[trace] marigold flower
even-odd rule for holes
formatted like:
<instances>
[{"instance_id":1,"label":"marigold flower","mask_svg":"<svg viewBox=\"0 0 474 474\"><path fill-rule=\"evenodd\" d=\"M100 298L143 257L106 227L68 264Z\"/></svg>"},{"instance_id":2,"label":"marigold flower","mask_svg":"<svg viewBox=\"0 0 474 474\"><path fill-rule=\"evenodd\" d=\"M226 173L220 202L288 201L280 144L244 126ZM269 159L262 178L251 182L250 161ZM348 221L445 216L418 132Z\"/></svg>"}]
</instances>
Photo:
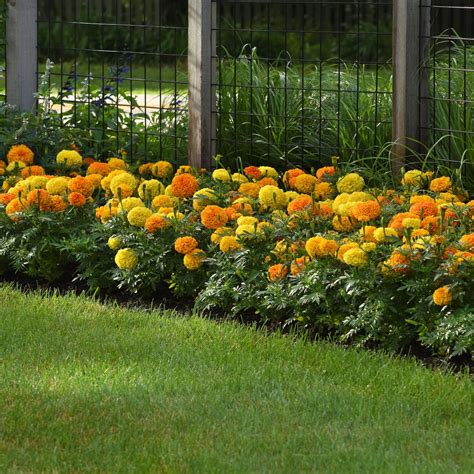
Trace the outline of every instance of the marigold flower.
<instances>
[{"instance_id":1,"label":"marigold flower","mask_svg":"<svg viewBox=\"0 0 474 474\"><path fill-rule=\"evenodd\" d=\"M162 195L155 196L153 199L152 204L152 208L156 210L161 208L164 207L171 209L173 208L175 203L174 201L178 202L177 198L172 198L164 194L160 194Z\"/></svg>"},{"instance_id":2,"label":"marigold flower","mask_svg":"<svg viewBox=\"0 0 474 474\"><path fill-rule=\"evenodd\" d=\"M192 171L192 167L188 165L180 165L177 170L176 172L176 176L187 173L191 173Z\"/></svg>"},{"instance_id":3,"label":"marigold flower","mask_svg":"<svg viewBox=\"0 0 474 474\"><path fill-rule=\"evenodd\" d=\"M248 182L248 178L244 175L240 173L233 173L231 177L232 181L233 182L244 183Z\"/></svg>"},{"instance_id":4,"label":"marigold flower","mask_svg":"<svg viewBox=\"0 0 474 474\"><path fill-rule=\"evenodd\" d=\"M214 205L207 205L201 213L201 222L206 228L214 230L225 225L228 221L227 215L224 209L218 206Z\"/></svg>"},{"instance_id":5,"label":"marigold flower","mask_svg":"<svg viewBox=\"0 0 474 474\"><path fill-rule=\"evenodd\" d=\"M174 196L181 198L191 198L198 189L199 185L198 180L192 175L187 173L183 173L174 177L171 184L171 190Z\"/></svg>"},{"instance_id":6,"label":"marigold flower","mask_svg":"<svg viewBox=\"0 0 474 474\"><path fill-rule=\"evenodd\" d=\"M337 252L339 247L337 243L333 240L325 238L321 236L311 237L306 243L305 246L306 251L310 257L314 258L321 257L331 256L335 256Z\"/></svg>"},{"instance_id":7,"label":"marigold flower","mask_svg":"<svg viewBox=\"0 0 474 474\"><path fill-rule=\"evenodd\" d=\"M156 177L163 179L169 178L173 173L173 167L171 163L167 161L158 161L151 166L151 173Z\"/></svg>"},{"instance_id":8,"label":"marigold flower","mask_svg":"<svg viewBox=\"0 0 474 474\"><path fill-rule=\"evenodd\" d=\"M138 182L136 178L130 173L123 171L113 177L110 183L110 190L115 197L123 196L130 197L138 186Z\"/></svg>"},{"instance_id":9,"label":"marigold flower","mask_svg":"<svg viewBox=\"0 0 474 474\"><path fill-rule=\"evenodd\" d=\"M344 253L343 258L344 262L348 265L356 267L365 267L368 263L368 256L366 252L360 248L351 248Z\"/></svg>"},{"instance_id":10,"label":"marigold flower","mask_svg":"<svg viewBox=\"0 0 474 474\"><path fill-rule=\"evenodd\" d=\"M145 229L150 233L154 233L158 231L158 230L162 230L168 228L170 224L169 220L164 216L160 214L153 214L148 217L145 223Z\"/></svg>"},{"instance_id":11,"label":"marigold flower","mask_svg":"<svg viewBox=\"0 0 474 474\"><path fill-rule=\"evenodd\" d=\"M16 162L20 162L26 165L32 164L34 159L34 154L32 150L27 146L23 144L18 145L13 145L9 150L7 154L7 160L9 164Z\"/></svg>"},{"instance_id":12,"label":"marigold flower","mask_svg":"<svg viewBox=\"0 0 474 474\"><path fill-rule=\"evenodd\" d=\"M28 193L27 200L28 205L35 207L44 211L48 210L49 207L50 197L49 193L45 190L41 189L34 189Z\"/></svg>"},{"instance_id":13,"label":"marigold flower","mask_svg":"<svg viewBox=\"0 0 474 474\"><path fill-rule=\"evenodd\" d=\"M319 168L316 172L316 176L321 182L329 176L335 175L336 170L334 166L326 166Z\"/></svg>"},{"instance_id":14,"label":"marigold flower","mask_svg":"<svg viewBox=\"0 0 474 474\"><path fill-rule=\"evenodd\" d=\"M434 179L433 179L430 184L430 189L431 191L439 193L449 191L452 187L452 183L450 177L442 177Z\"/></svg>"},{"instance_id":15,"label":"marigold flower","mask_svg":"<svg viewBox=\"0 0 474 474\"><path fill-rule=\"evenodd\" d=\"M254 166L249 166L244 168L244 174L248 177L256 180L261 178L262 176L262 174L258 167Z\"/></svg>"},{"instance_id":16,"label":"marigold flower","mask_svg":"<svg viewBox=\"0 0 474 474\"><path fill-rule=\"evenodd\" d=\"M439 213L439 209L437 204L435 203L423 200L414 204L410 207L409 212L421 218L429 216L437 216Z\"/></svg>"},{"instance_id":17,"label":"marigold flower","mask_svg":"<svg viewBox=\"0 0 474 474\"><path fill-rule=\"evenodd\" d=\"M285 194L283 190L275 186L268 185L261 188L259 192L259 202L264 208L274 210L272 209L284 208L286 204L286 199Z\"/></svg>"},{"instance_id":18,"label":"marigold flower","mask_svg":"<svg viewBox=\"0 0 474 474\"><path fill-rule=\"evenodd\" d=\"M137 227L144 227L147 220L152 214L151 210L145 207L135 207L129 211L127 215L127 219L130 225Z\"/></svg>"},{"instance_id":19,"label":"marigold flower","mask_svg":"<svg viewBox=\"0 0 474 474\"><path fill-rule=\"evenodd\" d=\"M145 200L146 199L152 199L158 195L162 195L165 191L165 186L159 181L155 179L146 180L141 183L138 188L138 193L141 199Z\"/></svg>"},{"instance_id":20,"label":"marigold flower","mask_svg":"<svg viewBox=\"0 0 474 474\"><path fill-rule=\"evenodd\" d=\"M118 268L122 270L126 270L130 271L136 268L138 264L138 257L136 253L132 249L128 248L123 248L125 249L120 249L117 253L115 257L115 262Z\"/></svg>"},{"instance_id":21,"label":"marigold flower","mask_svg":"<svg viewBox=\"0 0 474 474\"><path fill-rule=\"evenodd\" d=\"M408 270L410 261L407 255L403 253L398 250L394 250L388 260L387 260L382 264L388 269L393 272L398 273L406 273Z\"/></svg>"},{"instance_id":22,"label":"marigold flower","mask_svg":"<svg viewBox=\"0 0 474 474\"><path fill-rule=\"evenodd\" d=\"M231 207L237 212L241 214L248 215L253 213L253 208L246 198L240 198L233 202Z\"/></svg>"},{"instance_id":23,"label":"marigold flower","mask_svg":"<svg viewBox=\"0 0 474 474\"><path fill-rule=\"evenodd\" d=\"M202 188L194 193L193 198L193 209L199 212L203 210L207 205L211 205L217 198L216 194L214 190L210 188Z\"/></svg>"},{"instance_id":24,"label":"marigold flower","mask_svg":"<svg viewBox=\"0 0 474 474\"><path fill-rule=\"evenodd\" d=\"M301 212L306 211L312 211L313 207L313 200L310 196L305 194L300 196L288 204L287 209L288 214L291 215Z\"/></svg>"},{"instance_id":25,"label":"marigold flower","mask_svg":"<svg viewBox=\"0 0 474 474\"><path fill-rule=\"evenodd\" d=\"M116 236L112 236L108 239L107 243L108 247L112 250L119 250L122 245L122 242L120 238Z\"/></svg>"},{"instance_id":26,"label":"marigold flower","mask_svg":"<svg viewBox=\"0 0 474 474\"><path fill-rule=\"evenodd\" d=\"M393 240L398 238L398 233L395 229L388 227L382 228L384 227L380 227L376 229L375 230L373 234L374 238L377 242L383 243L382 242L394 241Z\"/></svg>"},{"instance_id":27,"label":"marigold flower","mask_svg":"<svg viewBox=\"0 0 474 474\"><path fill-rule=\"evenodd\" d=\"M421 220L418 218L406 218L402 220L402 224L403 228L408 229L419 229L421 226Z\"/></svg>"},{"instance_id":28,"label":"marigold flower","mask_svg":"<svg viewBox=\"0 0 474 474\"><path fill-rule=\"evenodd\" d=\"M373 226L363 226L359 231L361 238L367 242L375 242L374 233L377 227Z\"/></svg>"},{"instance_id":29,"label":"marigold flower","mask_svg":"<svg viewBox=\"0 0 474 474\"><path fill-rule=\"evenodd\" d=\"M198 242L194 237L190 236L186 236L176 239L176 240L174 244L175 251L179 253L184 255L189 253L196 249L199 246Z\"/></svg>"},{"instance_id":30,"label":"marigold flower","mask_svg":"<svg viewBox=\"0 0 474 474\"><path fill-rule=\"evenodd\" d=\"M352 249L359 248L359 245L355 242L348 242L343 244L339 247L336 258L342 262L344 262L344 257L345 253Z\"/></svg>"},{"instance_id":31,"label":"marigold flower","mask_svg":"<svg viewBox=\"0 0 474 474\"><path fill-rule=\"evenodd\" d=\"M445 286L439 288L434 291L433 296L432 294L434 304L438 306L443 306L448 305L452 302L453 298L453 295L449 287L450 286L445 285Z\"/></svg>"},{"instance_id":32,"label":"marigold flower","mask_svg":"<svg viewBox=\"0 0 474 474\"><path fill-rule=\"evenodd\" d=\"M474 250L474 232L469 234L464 235L460 238L459 242L463 248L465 248L469 250Z\"/></svg>"},{"instance_id":33,"label":"marigold flower","mask_svg":"<svg viewBox=\"0 0 474 474\"><path fill-rule=\"evenodd\" d=\"M352 221L350 217L346 216L340 216L338 215L333 217L332 223L334 230L335 230L339 232L349 232L354 229L355 225L355 221Z\"/></svg>"},{"instance_id":34,"label":"marigold flower","mask_svg":"<svg viewBox=\"0 0 474 474\"><path fill-rule=\"evenodd\" d=\"M0 205L5 206L7 206L9 202L10 202L17 197L16 196L14 193L0 193Z\"/></svg>"},{"instance_id":35,"label":"marigold flower","mask_svg":"<svg viewBox=\"0 0 474 474\"><path fill-rule=\"evenodd\" d=\"M128 197L123 199L122 199L120 203L121 210L128 212L134 208L137 207L145 207L145 205L141 199L137 197ZM117 201L118 203L118 200L114 200Z\"/></svg>"},{"instance_id":36,"label":"marigold flower","mask_svg":"<svg viewBox=\"0 0 474 474\"><path fill-rule=\"evenodd\" d=\"M290 265L290 269L291 275L295 276L299 274L303 271L304 271L307 265L310 261L310 258L307 256L301 256L303 257L299 257L292 261Z\"/></svg>"},{"instance_id":37,"label":"marigold flower","mask_svg":"<svg viewBox=\"0 0 474 474\"><path fill-rule=\"evenodd\" d=\"M186 268L191 271L198 270L203 265L206 255L204 251L197 248L187 254L183 256L183 263Z\"/></svg>"},{"instance_id":38,"label":"marigold flower","mask_svg":"<svg viewBox=\"0 0 474 474\"><path fill-rule=\"evenodd\" d=\"M127 169L127 165L125 161L124 160L119 158L113 157L108 160L108 165L112 171L115 170L125 170Z\"/></svg>"},{"instance_id":39,"label":"marigold flower","mask_svg":"<svg viewBox=\"0 0 474 474\"><path fill-rule=\"evenodd\" d=\"M288 268L285 265L281 264L276 264L271 266L268 270L268 279L273 282L278 281L283 279L287 276L288 272Z\"/></svg>"},{"instance_id":40,"label":"marigold flower","mask_svg":"<svg viewBox=\"0 0 474 474\"><path fill-rule=\"evenodd\" d=\"M364 242L360 244L360 248L364 251L368 253L370 253L376 250L377 246L377 244L373 242Z\"/></svg>"},{"instance_id":41,"label":"marigold flower","mask_svg":"<svg viewBox=\"0 0 474 474\"><path fill-rule=\"evenodd\" d=\"M296 169L291 169L285 172L283 176L283 182L286 187L291 189L295 189L295 182L297 177L306 173L303 170L295 168Z\"/></svg>"},{"instance_id":42,"label":"marigold flower","mask_svg":"<svg viewBox=\"0 0 474 474\"><path fill-rule=\"evenodd\" d=\"M349 193L358 192L362 191L365 186L365 182L363 178L359 174L355 173L350 173L338 179L336 186L339 193Z\"/></svg>"},{"instance_id":43,"label":"marigold flower","mask_svg":"<svg viewBox=\"0 0 474 474\"><path fill-rule=\"evenodd\" d=\"M429 175L419 170L408 170L404 175L402 180L402 184L405 186L418 186L418 187L422 186L424 182L428 177Z\"/></svg>"},{"instance_id":44,"label":"marigold flower","mask_svg":"<svg viewBox=\"0 0 474 474\"><path fill-rule=\"evenodd\" d=\"M103 177L107 176L111 171L111 168L108 163L98 162L94 162L88 166L86 174L89 175L94 174L98 174L102 176Z\"/></svg>"},{"instance_id":45,"label":"marigold flower","mask_svg":"<svg viewBox=\"0 0 474 474\"><path fill-rule=\"evenodd\" d=\"M275 168L267 166L259 166L259 168L258 168L260 172L262 177L269 177L278 180L279 176L279 175Z\"/></svg>"},{"instance_id":46,"label":"marigold flower","mask_svg":"<svg viewBox=\"0 0 474 474\"><path fill-rule=\"evenodd\" d=\"M314 187L313 194L316 199L321 200L326 200L331 198L334 193L334 189L331 183L327 182L320 182L322 183L317 183Z\"/></svg>"},{"instance_id":47,"label":"marigold flower","mask_svg":"<svg viewBox=\"0 0 474 474\"><path fill-rule=\"evenodd\" d=\"M256 183L242 183L237 191L241 194L246 195L253 198L257 198L260 190L260 186Z\"/></svg>"},{"instance_id":48,"label":"marigold flower","mask_svg":"<svg viewBox=\"0 0 474 474\"><path fill-rule=\"evenodd\" d=\"M211 242L216 245L219 244L222 237L226 236L230 236L234 233L232 229L228 227L220 227L214 231L211 235Z\"/></svg>"},{"instance_id":49,"label":"marigold flower","mask_svg":"<svg viewBox=\"0 0 474 474\"><path fill-rule=\"evenodd\" d=\"M86 197L90 197L94 191L94 186L90 181L85 178L81 176L77 176L68 182L68 187L69 191L78 193L82 194Z\"/></svg>"},{"instance_id":50,"label":"marigold flower","mask_svg":"<svg viewBox=\"0 0 474 474\"><path fill-rule=\"evenodd\" d=\"M17 198L15 198L8 203L6 207L5 212L12 220L16 220L16 214L21 212L25 210L25 204Z\"/></svg>"},{"instance_id":51,"label":"marigold flower","mask_svg":"<svg viewBox=\"0 0 474 474\"><path fill-rule=\"evenodd\" d=\"M400 234L403 230L403 220L407 218L416 218L420 217L416 214L410 212L406 212L404 213L399 213L394 215L390 221L388 225L388 227L395 230Z\"/></svg>"},{"instance_id":52,"label":"marigold flower","mask_svg":"<svg viewBox=\"0 0 474 474\"><path fill-rule=\"evenodd\" d=\"M64 200L62 196L58 195L52 195L50 196L49 207L49 211L51 212L55 212L57 213L62 212L67 208L67 204Z\"/></svg>"},{"instance_id":53,"label":"marigold flower","mask_svg":"<svg viewBox=\"0 0 474 474\"><path fill-rule=\"evenodd\" d=\"M241 245L238 240L235 236L222 236L219 242L219 246L220 250L224 253L235 251L241 248Z\"/></svg>"},{"instance_id":54,"label":"marigold flower","mask_svg":"<svg viewBox=\"0 0 474 474\"><path fill-rule=\"evenodd\" d=\"M317 179L315 176L308 174L302 174L297 176L295 180L294 185L297 191L301 193L308 194L312 194L317 183Z\"/></svg>"},{"instance_id":55,"label":"marigold flower","mask_svg":"<svg viewBox=\"0 0 474 474\"><path fill-rule=\"evenodd\" d=\"M352 207L350 212L352 216L360 222L367 222L375 220L379 217L381 213L381 209L379 203L376 201L364 201L366 202L361 202Z\"/></svg>"},{"instance_id":56,"label":"marigold flower","mask_svg":"<svg viewBox=\"0 0 474 474\"><path fill-rule=\"evenodd\" d=\"M77 192L73 192L68 195L68 201L71 206L78 207L83 207L86 203L86 197L81 193Z\"/></svg>"},{"instance_id":57,"label":"marigold flower","mask_svg":"<svg viewBox=\"0 0 474 474\"><path fill-rule=\"evenodd\" d=\"M27 178L33 176L41 176L45 175L45 171L43 167L36 165L32 165L34 166L28 166L22 169L21 171L21 175L23 178Z\"/></svg>"},{"instance_id":58,"label":"marigold flower","mask_svg":"<svg viewBox=\"0 0 474 474\"><path fill-rule=\"evenodd\" d=\"M230 182L232 178L231 175L228 170L227 170L223 168L213 170L212 177L215 181L224 182Z\"/></svg>"},{"instance_id":59,"label":"marigold flower","mask_svg":"<svg viewBox=\"0 0 474 474\"><path fill-rule=\"evenodd\" d=\"M278 184L276 180L270 177L265 177L261 179L256 183L259 185L260 189L261 188L265 186L273 186L278 187Z\"/></svg>"},{"instance_id":60,"label":"marigold flower","mask_svg":"<svg viewBox=\"0 0 474 474\"><path fill-rule=\"evenodd\" d=\"M62 150L57 154L56 158L56 162L60 165L71 168L77 168L82 166L82 157L77 151L73 150Z\"/></svg>"}]
</instances>

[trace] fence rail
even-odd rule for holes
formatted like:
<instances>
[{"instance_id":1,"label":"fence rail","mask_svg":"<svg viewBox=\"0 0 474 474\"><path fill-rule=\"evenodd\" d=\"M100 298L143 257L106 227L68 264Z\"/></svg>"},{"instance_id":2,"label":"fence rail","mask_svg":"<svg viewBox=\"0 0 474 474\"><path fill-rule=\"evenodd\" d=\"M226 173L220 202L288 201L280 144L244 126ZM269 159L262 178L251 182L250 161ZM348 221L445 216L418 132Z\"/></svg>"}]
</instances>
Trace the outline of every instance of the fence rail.
<instances>
[{"instance_id":1,"label":"fence rail","mask_svg":"<svg viewBox=\"0 0 474 474\"><path fill-rule=\"evenodd\" d=\"M50 74L50 94L57 99L56 108L66 126L90 129L97 150L126 150L132 160L169 159L176 162L186 157L195 165L210 166L211 156L220 152L230 163L238 158L250 162L254 156L271 164L315 166L337 154L354 159L376 154L386 142L397 141L392 151L395 174L411 159L407 147L425 149L439 140L444 161L458 167L461 160L473 164L474 134L474 8L471 0L297 0L291 1L272 0L90 0L5 0L12 12L8 22L8 99L25 109L32 105L32 94L48 57L56 63ZM37 8L37 18L13 14L22 8ZM2 63L2 31L0 27L0 67ZM31 57L35 63L35 72L31 73Z\"/></svg>"}]
</instances>

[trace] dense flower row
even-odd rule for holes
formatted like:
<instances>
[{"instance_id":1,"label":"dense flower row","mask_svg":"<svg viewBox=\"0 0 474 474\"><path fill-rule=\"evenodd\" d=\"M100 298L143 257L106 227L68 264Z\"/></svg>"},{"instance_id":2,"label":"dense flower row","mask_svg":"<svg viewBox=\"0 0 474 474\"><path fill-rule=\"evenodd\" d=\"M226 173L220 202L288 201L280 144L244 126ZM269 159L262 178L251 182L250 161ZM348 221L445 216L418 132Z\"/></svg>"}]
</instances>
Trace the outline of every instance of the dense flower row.
<instances>
[{"instance_id":1,"label":"dense flower row","mask_svg":"<svg viewBox=\"0 0 474 474\"><path fill-rule=\"evenodd\" d=\"M55 171L35 165L33 153L25 144L11 147L5 161L0 161L0 176L3 180L0 207L5 217L1 223L6 237L25 236L26 224L55 221L73 228L73 237L62 236L54 245L58 253L75 252L78 277L97 283L107 279L130 291L152 291L164 281L178 293L198 295L199 307L209 309L218 307L236 313L249 310L271 314L280 319L297 321L324 331L336 332L349 339L374 340L398 347L417 338L439 350L459 352L469 349L472 343L473 301L469 287L472 283L474 260L474 202L446 176L436 177L430 172L411 170L405 173L400 189L371 189L359 173L338 169L337 161L314 172L292 169L280 175L274 168L250 166L236 173L221 168L209 173L182 165L175 171L172 164L164 161L143 164L133 172L124 160L115 157L103 162L82 158L76 149L58 152ZM20 245L9 242L9 267L35 269L41 275L41 262L13 265ZM90 241L79 249L77 233ZM111 256L117 268L110 271ZM55 239L45 234L41 242ZM391 335L396 342L387 342Z\"/></svg>"}]
</instances>

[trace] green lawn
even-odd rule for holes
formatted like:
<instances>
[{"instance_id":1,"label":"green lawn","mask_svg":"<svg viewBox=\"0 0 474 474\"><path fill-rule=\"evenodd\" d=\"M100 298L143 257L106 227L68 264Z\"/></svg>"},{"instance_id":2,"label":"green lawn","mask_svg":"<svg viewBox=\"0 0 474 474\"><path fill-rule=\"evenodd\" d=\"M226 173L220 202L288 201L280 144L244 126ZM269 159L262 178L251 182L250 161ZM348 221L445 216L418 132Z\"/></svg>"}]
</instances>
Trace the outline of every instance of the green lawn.
<instances>
[{"instance_id":1,"label":"green lawn","mask_svg":"<svg viewBox=\"0 0 474 474\"><path fill-rule=\"evenodd\" d=\"M0 472L278 472L474 472L472 453L472 386L468 378L445 375L422 368L411 361L394 359L383 355L339 348L327 343L314 344L276 334L270 335L232 323L218 323L194 316L184 317L168 312L143 312L102 305L84 297L25 295L5 285L0 288Z\"/></svg>"}]
</instances>

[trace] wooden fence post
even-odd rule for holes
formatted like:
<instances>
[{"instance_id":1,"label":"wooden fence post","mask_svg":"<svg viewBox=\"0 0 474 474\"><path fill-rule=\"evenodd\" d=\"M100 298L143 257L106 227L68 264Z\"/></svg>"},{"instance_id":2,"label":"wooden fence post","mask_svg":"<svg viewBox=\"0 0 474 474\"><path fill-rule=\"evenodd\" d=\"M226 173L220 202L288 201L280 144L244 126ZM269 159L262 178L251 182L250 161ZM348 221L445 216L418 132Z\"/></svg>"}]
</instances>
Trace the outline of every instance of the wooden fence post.
<instances>
[{"instance_id":1,"label":"wooden fence post","mask_svg":"<svg viewBox=\"0 0 474 474\"><path fill-rule=\"evenodd\" d=\"M215 81L215 37L214 33L216 14L216 4L210 0L188 0L188 59L189 91L188 98L189 116L188 147L188 163L192 166L198 168L210 168L213 152L213 140L215 136L215 120L212 115L215 110L215 91L213 85Z\"/></svg>"},{"instance_id":2,"label":"wooden fence post","mask_svg":"<svg viewBox=\"0 0 474 474\"><path fill-rule=\"evenodd\" d=\"M428 120L426 101L428 86L428 79L423 64L426 53L426 45L430 43L427 38L430 26L429 8L431 0L394 0L393 5L393 92L392 137L394 144L392 148L392 172L395 178L399 179L407 157L411 154L409 148L418 151L422 151L421 142L426 135Z\"/></svg>"},{"instance_id":3,"label":"wooden fence post","mask_svg":"<svg viewBox=\"0 0 474 474\"><path fill-rule=\"evenodd\" d=\"M7 0L7 13L6 26L7 52L6 83L7 101L11 104L17 106L20 111L32 111L36 102L34 95L37 89L37 0Z\"/></svg>"}]
</instances>

